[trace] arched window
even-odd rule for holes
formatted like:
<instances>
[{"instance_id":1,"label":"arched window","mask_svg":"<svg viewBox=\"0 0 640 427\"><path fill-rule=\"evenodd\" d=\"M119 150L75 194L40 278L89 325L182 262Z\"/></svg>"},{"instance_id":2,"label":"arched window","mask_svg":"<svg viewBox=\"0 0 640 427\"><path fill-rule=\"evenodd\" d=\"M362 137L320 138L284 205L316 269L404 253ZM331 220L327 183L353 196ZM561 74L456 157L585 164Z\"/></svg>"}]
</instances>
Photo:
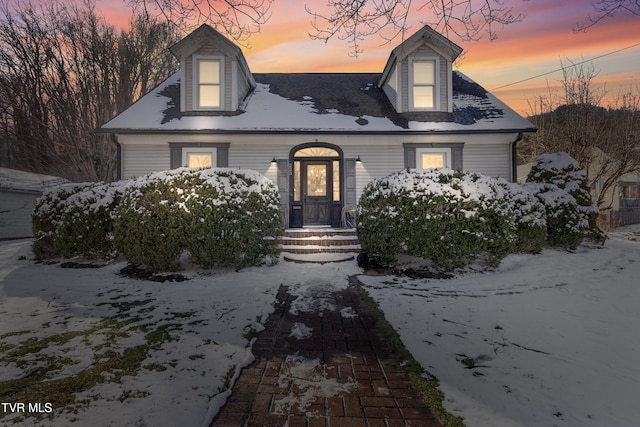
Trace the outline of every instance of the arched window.
<instances>
[{"instance_id":1,"label":"arched window","mask_svg":"<svg viewBox=\"0 0 640 427\"><path fill-rule=\"evenodd\" d=\"M303 148L299 150L294 153L294 158L307 157L341 157L337 150L331 148L325 147L309 147L307 148Z\"/></svg>"}]
</instances>

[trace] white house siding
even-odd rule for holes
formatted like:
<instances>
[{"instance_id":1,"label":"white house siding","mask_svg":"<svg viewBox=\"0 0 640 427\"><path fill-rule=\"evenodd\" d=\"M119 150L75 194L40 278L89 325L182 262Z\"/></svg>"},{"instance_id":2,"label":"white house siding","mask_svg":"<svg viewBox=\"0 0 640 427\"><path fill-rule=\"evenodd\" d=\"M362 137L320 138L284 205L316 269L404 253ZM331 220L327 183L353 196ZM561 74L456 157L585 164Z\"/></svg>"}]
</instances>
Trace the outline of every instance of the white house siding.
<instances>
[{"instance_id":1,"label":"white house siding","mask_svg":"<svg viewBox=\"0 0 640 427\"><path fill-rule=\"evenodd\" d=\"M203 135L174 135L168 136L120 135L119 140L122 145L123 157L123 178L128 178L170 168L170 157L169 142L229 143L229 167L253 169L277 183L277 166L272 160L288 159L292 149L298 145L315 142L332 144L341 148L345 159L355 159L359 156L362 162L356 165L356 197L359 198L366 184L372 180L399 171L405 167L403 143L433 143L435 148L439 144L464 143L463 154L463 169L509 180L511 176L511 142L516 139L516 134L472 135L426 135L418 136L392 135L384 138L372 136L348 135L292 135L282 134L260 135Z\"/></svg>"},{"instance_id":2,"label":"white house siding","mask_svg":"<svg viewBox=\"0 0 640 427\"><path fill-rule=\"evenodd\" d=\"M146 143L142 144L122 144L122 178L129 178L141 176L155 171L168 170L170 167L170 151L168 143ZM120 142L127 138L120 136ZM151 139L154 137L147 137L146 138Z\"/></svg>"},{"instance_id":3,"label":"white house siding","mask_svg":"<svg viewBox=\"0 0 640 427\"><path fill-rule=\"evenodd\" d=\"M465 144L463 151L463 169L469 171L475 172L494 177L501 177L507 180L511 180L511 151L510 144L500 143L483 143L481 144Z\"/></svg>"}]
</instances>

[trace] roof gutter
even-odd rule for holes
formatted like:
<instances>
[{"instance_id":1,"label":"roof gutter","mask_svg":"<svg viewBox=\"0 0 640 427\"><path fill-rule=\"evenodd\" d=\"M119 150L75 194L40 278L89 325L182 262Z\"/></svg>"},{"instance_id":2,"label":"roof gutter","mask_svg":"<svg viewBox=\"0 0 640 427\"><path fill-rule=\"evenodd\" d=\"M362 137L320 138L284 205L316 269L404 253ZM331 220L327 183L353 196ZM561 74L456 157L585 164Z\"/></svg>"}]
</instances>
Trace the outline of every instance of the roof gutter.
<instances>
[{"instance_id":1,"label":"roof gutter","mask_svg":"<svg viewBox=\"0 0 640 427\"><path fill-rule=\"evenodd\" d=\"M518 133L519 137L515 142L520 141L524 132L535 132L536 128L502 129L494 129L466 130L462 129L456 130L372 130L369 131L320 129L165 129L132 129L114 128L108 129L100 128L95 132L102 133L110 133L135 135L146 134L152 135L165 134L179 134L234 135L295 134L340 135L438 135L467 134L493 134Z\"/></svg>"},{"instance_id":2,"label":"roof gutter","mask_svg":"<svg viewBox=\"0 0 640 427\"><path fill-rule=\"evenodd\" d=\"M517 138L511 143L512 167L512 181L513 183L517 183L518 176L517 175L517 145L523 138L523 132L519 132Z\"/></svg>"}]
</instances>

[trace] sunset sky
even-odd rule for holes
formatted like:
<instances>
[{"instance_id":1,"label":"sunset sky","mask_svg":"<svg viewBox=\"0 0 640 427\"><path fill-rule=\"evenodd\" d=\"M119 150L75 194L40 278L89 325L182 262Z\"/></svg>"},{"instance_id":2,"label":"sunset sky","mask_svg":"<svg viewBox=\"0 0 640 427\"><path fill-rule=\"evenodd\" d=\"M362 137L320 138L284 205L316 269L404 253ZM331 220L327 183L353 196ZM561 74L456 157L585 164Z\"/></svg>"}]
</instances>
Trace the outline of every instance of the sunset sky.
<instances>
[{"instance_id":1,"label":"sunset sky","mask_svg":"<svg viewBox=\"0 0 640 427\"><path fill-rule=\"evenodd\" d=\"M492 41L485 39L473 43L451 39L465 50L464 56L458 65L458 69L489 90L518 112L525 115L531 112L528 102L547 92L547 86L557 86L562 74L558 72L504 88L500 87L559 69L561 60L577 62L607 55L589 62L599 73L596 80L598 84L606 83L606 92L609 99L630 90L640 94L640 17L622 13L600 23L586 32L573 32L577 22L585 22L586 16L593 11L590 0L510 0L516 11L527 15L523 22L511 25L499 30L499 39ZM327 43L311 40L308 35L311 30L311 18L305 11L305 1L275 0L271 8L272 16L259 33L251 36L249 48L242 48L252 72L381 72L390 52L401 40L394 41L392 45L381 45L384 41L375 35L362 43L363 53L357 58L350 57L348 44L336 39ZM97 10L110 24L127 23L131 10L122 0L97 0ZM422 25L421 21L429 19L425 11L412 10L409 34L418 30ZM307 0L306 4L312 8L321 8L325 1ZM421 3L414 0L415 8Z\"/></svg>"}]
</instances>

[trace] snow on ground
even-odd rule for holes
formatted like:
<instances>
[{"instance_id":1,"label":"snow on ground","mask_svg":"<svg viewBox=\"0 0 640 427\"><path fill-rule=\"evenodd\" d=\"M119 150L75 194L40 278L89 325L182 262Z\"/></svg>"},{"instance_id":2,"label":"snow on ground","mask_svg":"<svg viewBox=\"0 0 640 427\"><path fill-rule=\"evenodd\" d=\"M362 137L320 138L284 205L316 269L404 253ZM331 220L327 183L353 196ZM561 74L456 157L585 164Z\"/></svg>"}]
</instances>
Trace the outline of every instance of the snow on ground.
<instances>
[{"instance_id":1,"label":"snow on ground","mask_svg":"<svg viewBox=\"0 0 640 427\"><path fill-rule=\"evenodd\" d=\"M206 426L230 393L222 390L226 381L232 385L237 369L253 360L250 349L253 332L259 331L272 309L279 284L288 285L297 298L291 308L294 312L306 312L321 308L332 309L328 293L347 287L347 276L360 273L355 261L320 265L279 262L276 266L246 269L240 272L186 270L188 281L156 283L117 276L126 263L119 261L99 269L74 269L32 262L28 241L0 242L0 388L12 379L27 378L46 368L49 383L79 376L116 356L124 358L131 349L145 348L146 356L134 373L103 369L96 384L75 396L75 403L53 406L51 416L41 421L1 408L2 425L90 425L109 425ZM464 418L467 426L635 426L640 415L636 402L640 392L640 365L636 361L640 348L639 276L640 228L623 230L608 240L604 248L584 246L574 253L546 249L541 255L511 255L493 272L462 274L450 280L414 280L402 277L360 275L369 293L374 297L415 358L441 382L447 410ZM322 373L318 361L300 360L290 374L290 381L302 381L301 371ZM333 392L321 374L316 382L304 383L310 394ZM310 332L302 325L294 325L291 334L302 337ZM18 350L29 346L40 350L20 356Z\"/></svg>"},{"instance_id":2,"label":"snow on ground","mask_svg":"<svg viewBox=\"0 0 640 427\"><path fill-rule=\"evenodd\" d=\"M636 426L640 415L640 364L636 361L640 350L640 311L637 306L640 299L640 244L631 240L640 238L639 228L613 233L604 247L581 246L575 253L546 249L539 255L510 255L494 272L462 274L451 280L414 280L406 278L378 276L359 277L416 360L430 373L437 377L445 394L445 409L463 418L467 426Z\"/></svg>"},{"instance_id":3,"label":"snow on ground","mask_svg":"<svg viewBox=\"0 0 640 427\"><path fill-rule=\"evenodd\" d=\"M25 408L30 404L52 405L51 419L38 420L4 406L0 408L0 420L3 425L91 425L100 419L100 425L193 426L208 425L230 392L220 392L239 369L253 360L250 347L253 333L261 329L273 307L278 286L285 283L298 296L297 309L305 311L318 303L307 298L319 289L341 289L348 285L347 276L359 273L355 263L316 265L281 262L271 267L251 268L241 271L186 271L188 281L159 283L122 277L117 274L126 264L120 261L98 269L61 268L61 264L36 264L31 260L30 241L0 243L0 360L4 368L0 371L0 386L46 369L46 382L81 377L92 369L100 371L101 379L87 390L75 395L75 402L62 407L51 402L25 401ZM117 357L123 359L142 347L148 353L135 373L122 376L120 382L107 381L122 374L119 370L98 369ZM19 351L35 343L39 351L20 356ZM2 402L15 401L3 395ZM297 332L304 335L302 326Z\"/></svg>"}]
</instances>

